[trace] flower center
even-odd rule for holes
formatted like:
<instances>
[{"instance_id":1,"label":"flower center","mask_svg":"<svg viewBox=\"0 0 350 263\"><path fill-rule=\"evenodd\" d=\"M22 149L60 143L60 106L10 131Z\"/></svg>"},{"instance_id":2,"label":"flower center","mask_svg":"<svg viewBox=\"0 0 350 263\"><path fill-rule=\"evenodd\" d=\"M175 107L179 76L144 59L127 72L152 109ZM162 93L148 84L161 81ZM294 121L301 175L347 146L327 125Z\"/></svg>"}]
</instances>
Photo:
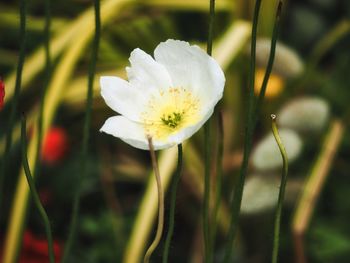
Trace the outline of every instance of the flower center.
<instances>
[{"instance_id":1,"label":"flower center","mask_svg":"<svg viewBox=\"0 0 350 263\"><path fill-rule=\"evenodd\" d=\"M147 135L152 136L153 138L165 141L168 137L184 128L196 124L200 119L200 100L194 96L189 90L182 88L174 88L172 87L166 90L163 90L158 94L152 96L146 106L146 110L142 113L141 118Z\"/></svg>"},{"instance_id":2,"label":"flower center","mask_svg":"<svg viewBox=\"0 0 350 263\"><path fill-rule=\"evenodd\" d=\"M165 115L165 113L161 119L163 123L171 128L176 128L181 121L183 113L174 112L171 114Z\"/></svg>"}]
</instances>

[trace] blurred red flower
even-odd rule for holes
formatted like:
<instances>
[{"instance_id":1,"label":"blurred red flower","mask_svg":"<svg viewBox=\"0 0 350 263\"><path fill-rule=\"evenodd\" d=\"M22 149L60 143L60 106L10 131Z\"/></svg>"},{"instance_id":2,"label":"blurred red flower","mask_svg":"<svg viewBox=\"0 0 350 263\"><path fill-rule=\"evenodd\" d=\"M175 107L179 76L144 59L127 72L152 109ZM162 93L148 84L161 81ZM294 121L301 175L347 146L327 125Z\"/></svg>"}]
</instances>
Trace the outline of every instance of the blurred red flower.
<instances>
[{"instance_id":1,"label":"blurred red flower","mask_svg":"<svg viewBox=\"0 0 350 263\"><path fill-rule=\"evenodd\" d=\"M5 90L5 85L1 78L0 79L0 110L1 110L4 104Z\"/></svg>"},{"instance_id":2,"label":"blurred red flower","mask_svg":"<svg viewBox=\"0 0 350 263\"><path fill-rule=\"evenodd\" d=\"M21 254L18 263L49 263L48 248L47 238L40 238L36 236L30 231L26 230L23 237L23 241ZM62 255L62 244L55 240L53 242L53 247L55 259L55 262L60 262Z\"/></svg>"},{"instance_id":3,"label":"blurred red flower","mask_svg":"<svg viewBox=\"0 0 350 263\"><path fill-rule=\"evenodd\" d=\"M58 162L63 158L66 153L68 149L68 137L66 132L63 128L57 127L51 127L49 130L43 143L42 152L42 160L48 164L54 164Z\"/></svg>"}]
</instances>

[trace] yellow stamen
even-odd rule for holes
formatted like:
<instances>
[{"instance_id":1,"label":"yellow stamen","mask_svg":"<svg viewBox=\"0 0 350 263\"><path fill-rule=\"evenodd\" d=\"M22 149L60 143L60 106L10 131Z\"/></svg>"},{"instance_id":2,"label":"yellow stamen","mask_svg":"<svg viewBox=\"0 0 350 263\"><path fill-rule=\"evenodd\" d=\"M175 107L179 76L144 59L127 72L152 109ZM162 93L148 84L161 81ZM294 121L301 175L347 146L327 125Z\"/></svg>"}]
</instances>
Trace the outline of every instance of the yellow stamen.
<instances>
[{"instance_id":1,"label":"yellow stamen","mask_svg":"<svg viewBox=\"0 0 350 263\"><path fill-rule=\"evenodd\" d=\"M200 117L200 101L198 98L194 97L192 93L186 89L182 88L170 88L166 90L163 90L158 94L151 97L148 103L147 108L142 114L142 119L147 135L159 140L166 140L167 137L175 133L188 126L193 125L199 121Z\"/></svg>"}]
</instances>

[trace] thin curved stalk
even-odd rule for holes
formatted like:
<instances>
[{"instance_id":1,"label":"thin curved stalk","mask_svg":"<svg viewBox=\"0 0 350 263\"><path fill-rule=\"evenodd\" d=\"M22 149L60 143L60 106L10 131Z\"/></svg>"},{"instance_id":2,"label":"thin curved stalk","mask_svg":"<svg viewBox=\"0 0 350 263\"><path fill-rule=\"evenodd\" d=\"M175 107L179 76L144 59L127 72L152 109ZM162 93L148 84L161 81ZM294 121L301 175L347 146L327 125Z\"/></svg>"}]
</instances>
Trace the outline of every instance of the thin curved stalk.
<instances>
[{"instance_id":1,"label":"thin curved stalk","mask_svg":"<svg viewBox=\"0 0 350 263\"><path fill-rule=\"evenodd\" d=\"M272 122L272 130L273 134L282 156L283 162L282 175L280 189L278 198L278 202L275 216L274 231L274 236L272 256L272 263L277 263L278 259L279 242L280 228L280 224L282 211L283 203L285 192L287 182L288 166L288 158L286 150L279 135L278 129L276 123L276 115L272 114L271 116Z\"/></svg>"},{"instance_id":2,"label":"thin curved stalk","mask_svg":"<svg viewBox=\"0 0 350 263\"><path fill-rule=\"evenodd\" d=\"M204 262L210 262L211 260L210 230L209 226L210 216L209 218L210 208L210 186L211 152L211 135L210 128L211 118L204 124L204 128L205 160L205 165L204 184L203 217L203 225L204 247L204 252L205 256L204 258ZM212 54L213 32L214 28L215 8L215 0L210 0L209 20L209 24L207 46L207 54L211 56Z\"/></svg>"},{"instance_id":3,"label":"thin curved stalk","mask_svg":"<svg viewBox=\"0 0 350 263\"><path fill-rule=\"evenodd\" d=\"M280 23L280 19L282 8L282 2L280 1L277 8L276 16L273 30L270 48L270 52L266 69L263 81L261 87L259 95L256 103L254 116L255 118L253 125L254 125L253 130L255 127L255 125L257 121L258 114L265 96L265 94L269 78L273 68L273 66L275 55L277 40L279 32Z\"/></svg>"},{"instance_id":4,"label":"thin curved stalk","mask_svg":"<svg viewBox=\"0 0 350 263\"><path fill-rule=\"evenodd\" d=\"M163 230L164 220L164 195L162 187L158 164L153 145L152 140L149 136L148 141L149 147L152 163L153 168L156 179L158 192L158 206L159 204L158 213L158 225L156 234L155 238L148 249L147 249L146 253L144 257L144 263L148 263L151 256L154 251L160 242Z\"/></svg>"},{"instance_id":5,"label":"thin curved stalk","mask_svg":"<svg viewBox=\"0 0 350 263\"><path fill-rule=\"evenodd\" d=\"M223 157L224 147L223 142L224 136L223 123L223 119L222 112L218 112L218 124L217 143L218 147L217 151L216 170L216 183L215 200L213 212L213 226L212 230L211 239L212 251L214 251L215 245L215 241L217 229L218 222L219 218L218 217L221 200L221 196L223 169Z\"/></svg>"},{"instance_id":6,"label":"thin curved stalk","mask_svg":"<svg viewBox=\"0 0 350 263\"><path fill-rule=\"evenodd\" d=\"M236 234L241 203L245 178L247 171L250 152L251 148L251 144L253 132L253 123L252 118L254 107L254 93L255 71L256 44L257 28L258 19L261 2L261 0L256 0L254 12L252 29L251 52L250 70L249 74L250 78L249 89L248 110L246 113L246 125L245 129L244 152L243 159L241 168L239 176L235 185L234 194L231 207L231 211L232 211L225 254L224 258L224 262L229 263L231 259L232 255L232 251L234 239Z\"/></svg>"},{"instance_id":7,"label":"thin curved stalk","mask_svg":"<svg viewBox=\"0 0 350 263\"><path fill-rule=\"evenodd\" d=\"M210 199L210 172L211 164L210 166L211 158L211 143L210 136L211 138L210 125L211 119L209 119L204 127L204 133L205 155L205 163L204 178L204 182L203 213L203 225L204 247L204 262L208 262L210 255L210 239L209 235L210 231L209 227Z\"/></svg>"},{"instance_id":8,"label":"thin curved stalk","mask_svg":"<svg viewBox=\"0 0 350 263\"><path fill-rule=\"evenodd\" d=\"M34 203L38 210L43 221L45 227L45 231L47 236L48 246L49 257L50 263L54 263L55 261L53 246L52 235L50 223L47 215L40 201L39 195L38 194L36 190L34 181L32 177L28 162L27 155L26 131L26 121L24 117L22 117L21 130L21 134L22 162L26 177L30 190Z\"/></svg>"},{"instance_id":9,"label":"thin curved stalk","mask_svg":"<svg viewBox=\"0 0 350 263\"><path fill-rule=\"evenodd\" d=\"M207 51L208 55L212 55L213 38L214 28L215 10L215 0L210 0L209 15L209 23L208 32L207 47Z\"/></svg>"},{"instance_id":10,"label":"thin curved stalk","mask_svg":"<svg viewBox=\"0 0 350 263\"><path fill-rule=\"evenodd\" d=\"M20 92L21 88L22 76L22 72L25 58L26 48L26 26L27 4L27 0L21 0L20 3L20 48L18 60L18 64L16 74L16 79L15 83L14 96L12 100L11 108L10 113L9 120L6 132L6 140L4 153L1 165L0 176L0 208L2 204L2 198L4 191L4 179L6 175L9 158L12 142L12 132L16 117L17 113Z\"/></svg>"},{"instance_id":11,"label":"thin curved stalk","mask_svg":"<svg viewBox=\"0 0 350 263\"><path fill-rule=\"evenodd\" d=\"M102 2L101 14L106 13L113 12L113 16L114 18L119 11L115 12L115 4L125 7L143 4L146 7L158 7L173 10L186 11L184 12L193 11L202 11L207 9L205 1L197 0L189 2L188 0L174 0L170 1L158 0L139 1L133 0L107 0ZM89 23L90 18L93 14L93 10L89 9L80 14L80 16L70 23L59 23L59 31L62 32L53 37L51 43L51 55L54 59L61 54L63 50L70 46L71 41L82 32L82 26L88 33L88 30L84 27ZM44 66L45 60L44 49L40 48L27 58L23 71L22 84L22 89L28 88L28 84L31 82ZM9 76L5 80L6 85L10 88L7 93L7 99L10 100L14 93L14 89L16 76L16 72L11 72ZM227 12L233 10L234 6L231 0L226 0L217 2L216 9ZM102 15L102 19L110 20L110 14L107 15ZM107 8L104 10L103 5ZM1 18L3 14L0 12ZM16 28L17 26L17 18L16 20ZM231 46L235 46L233 43Z\"/></svg>"},{"instance_id":12,"label":"thin curved stalk","mask_svg":"<svg viewBox=\"0 0 350 263\"><path fill-rule=\"evenodd\" d=\"M177 169L175 173L175 176L172 183L171 194L170 204L169 223L168 232L166 238L166 240L164 246L163 259L163 263L167 263L168 262L169 252L170 245L174 229L175 213L176 201L177 189L181 178L182 172L183 155L182 144L178 144L178 154Z\"/></svg>"},{"instance_id":13,"label":"thin curved stalk","mask_svg":"<svg viewBox=\"0 0 350 263\"><path fill-rule=\"evenodd\" d=\"M232 248L237 229L241 204L245 179L247 173L250 153L251 152L252 140L253 135L256 125L258 115L265 93L268 81L273 65L278 34L279 30L280 18L282 7L282 1L279 2L276 14L276 18L274 26L268 63L259 96L256 101L254 96L255 74L256 41L257 31L257 27L259 12L261 4L261 0L257 0L255 6L253 21L252 32L251 53L250 72L249 74L250 78L248 108L246 118L247 122L245 130L244 151L242 164L237 182L234 189L234 193L231 208L232 213L226 249L224 262L230 262L232 255Z\"/></svg>"},{"instance_id":14,"label":"thin curved stalk","mask_svg":"<svg viewBox=\"0 0 350 263\"><path fill-rule=\"evenodd\" d=\"M132 232L126 247L122 262L127 263L139 263L143 253L146 241L148 239L157 211L156 207L157 205L156 182L152 180L149 180L136 217L132 230ZM235 60L240 51L248 40L250 33L250 24L244 21L235 21L229 28L222 39L218 41L212 53L217 55L216 59L223 69L226 69L231 62ZM167 189L171 176L176 169L176 162L177 149L171 147L170 149L162 151L159 156L159 166L162 182L164 189ZM189 144L186 149L190 150L193 147ZM202 175L200 177L203 183ZM202 174L204 174L204 166L203 170Z\"/></svg>"},{"instance_id":15,"label":"thin curved stalk","mask_svg":"<svg viewBox=\"0 0 350 263\"><path fill-rule=\"evenodd\" d=\"M49 84L50 77L51 73L51 67L50 44L50 38L51 16L51 0L45 0L45 25L44 29L45 41L44 45L45 49L45 78L44 85L41 92L39 114L37 122L38 130L37 153L36 163L35 168L34 174L40 174L40 156L42 143L43 131L43 115L45 99L46 91Z\"/></svg>"},{"instance_id":16,"label":"thin curved stalk","mask_svg":"<svg viewBox=\"0 0 350 263\"><path fill-rule=\"evenodd\" d=\"M47 133L48 128L52 122L58 107L63 98L63 94L66 88L70 78L77 64L78 59L84 50L94 31L93 13L90 9L81 16L78 24L72 23L72 25L78 26L71 44L63 54L52 76L47 92L43 121L43 136ZM1 262L6 263L11 263L15 262L17 248L19 247L22 226L25 218L25 212L27 207L29 191L23 170L21 171L14 196L14 201L11 209L9 223L7 227L3 253ZM136 1L134 0L107 0L102 2L101 9L101 21L103 25L108 24L116 15L120 13L123 7ZM28 159L31 169L33 169L36 156L36 150L38 135L36 126L34 126L31 140L28 146ZM30 66L34 69L37 67L34 62ZM52 53L54 53L54 46L52 41Z\"/></svg>"},{"instance_id":17,"label":"thin curved stalk","mask_svg":"<svg viewBox=\"0 0 350 263\"><path fill-rule=\"evenodd\" d=\"M89 66L88 82L87 97L85 118L84 122L83 139L82 147L81 152L81 178L86 174L87 168L87 160L89 144L90 133L91 119L92 106L93 94L93 86L95 74L96 65L98 57L98 53L100 38L101 19L100 18L100 0L95 0L94 4L95 10L95 35L93 43L91 58L91 62ZM75 194L73 202L73 208L71 221L70 223L68 237L66 243L62 260L65 263L70 254L71 249L73 245L77 230L78 218L80 203L81 188L79 185Z\"/></svg>"}]
</instances>

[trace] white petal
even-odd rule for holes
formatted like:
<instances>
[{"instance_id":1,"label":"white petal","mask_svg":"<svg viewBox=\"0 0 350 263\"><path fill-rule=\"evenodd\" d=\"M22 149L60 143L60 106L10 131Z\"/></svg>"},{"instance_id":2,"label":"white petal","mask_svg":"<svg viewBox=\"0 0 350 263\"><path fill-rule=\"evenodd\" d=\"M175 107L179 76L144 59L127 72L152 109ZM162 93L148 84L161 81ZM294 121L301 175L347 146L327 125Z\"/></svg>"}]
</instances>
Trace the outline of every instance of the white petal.
<instances>
[{"instance_id":1,"label":"white petal","mask_svg":"<svg viewBox=\"0 0 350 263\"><path fill-rule=\"evenodd\" d=\"M138 123L132 121L122 116L115 116L107 119L106 121L100 130L101 131L119 138L130 145L136 148L145 150L149 150L149 147L145 132L142 126ZM153 141L154 149L157 150L168 148L174 145L174 143L165 143L157 141Z\"/></svg>"},{"instance_id":2,"label":"white petal","mask_svg":"<svg viewBox=\"0 0 350 263\"><path fill-rule=\"evenodd\" d=\"M203 125L209 118L212 114L214 110L213 106L210 110L208 110L205 116L197 123L195 125L189 126L181 130L177 133L171 136L170 137L168 140L177 144L179 144L190 137L200 129Z\"/></svg>"},{"instance_id":3,"label":"white petal","mask_svg":"<svg viewBox=\"0 0 350 263\"><path fill-rule=\"evenodd\" d=\"M105 76L100 78L101 94L105 101L108 106L115 111L123 115L131 120L139 121L140 112L144 111L144 104L145 106L147 96L139 90L132 86L126 81L120 78L116 77L111 77Z\"/></svg>"},{"instance_id":4,"label":"white petal","mask_svg":"<svg viewBox=\"0 0 350 263\"><path fill-rule=\"evenodd\" d=\"M127 67L126 69L129 81L132 85L138 88L143 91L147 90L158 91L161 89L166 89L172 86L172 82L168 73L164 66L158 63L149 55L140 49L136 48L138 49L133 50L130 56L129 60L131 64L131 67Z\"/></svg>"},{"instance_id":5,"label":"white petal","mask_svg":"<svg viewBox=\"0 0 350 263\"><path fill-rule=\"evenodd\" d=\"M197 95L201 97L205 105L209 107L213 107L222 98L225 81L224 73L216 61L197 46L190 46L187 42L176 40L168 40L159 44L154 51L154 56L157 62L162 63L169 73L174 86L177 87L181 87L192 90Z\"/></svg>"}]
</instances>

